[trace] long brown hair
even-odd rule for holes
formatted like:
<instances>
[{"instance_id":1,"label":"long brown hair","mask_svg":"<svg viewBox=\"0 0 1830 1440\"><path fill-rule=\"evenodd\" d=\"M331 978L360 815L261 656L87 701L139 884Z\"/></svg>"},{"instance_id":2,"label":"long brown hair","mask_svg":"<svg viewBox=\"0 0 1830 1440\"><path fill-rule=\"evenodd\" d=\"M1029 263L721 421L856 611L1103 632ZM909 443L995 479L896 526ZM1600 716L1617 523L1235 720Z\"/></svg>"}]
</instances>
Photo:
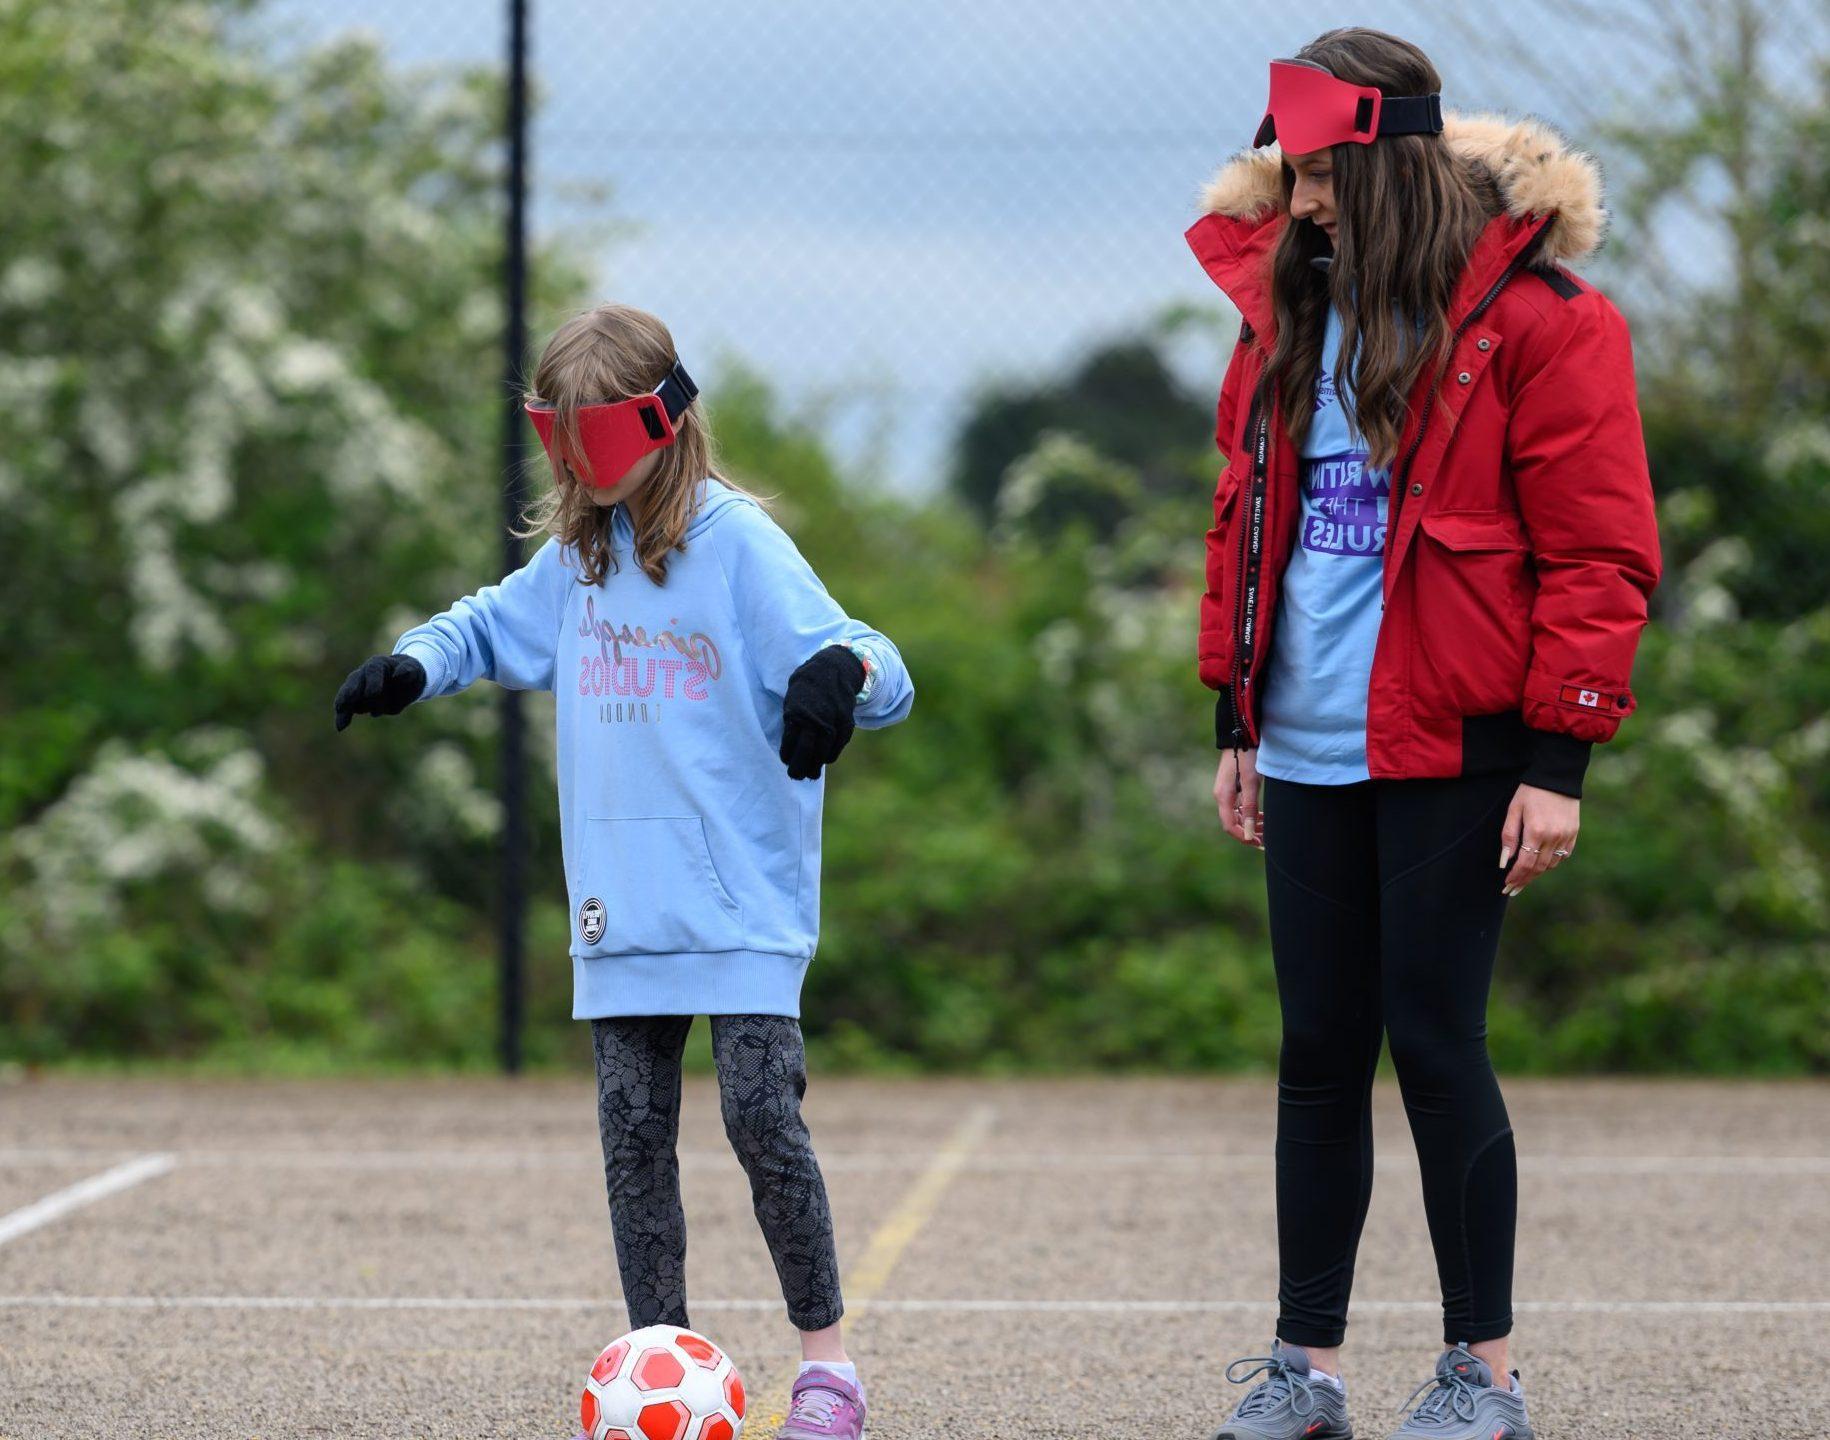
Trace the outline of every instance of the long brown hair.
<instances>
[{"instance_id":1,"label":"long brown hair","mask_svg":"<svg viewBox=\"0 0 1830 1440\"><path fill-rule=\"evenodd\" d=\"M1272 298L1276 336L1264 373L1282 401L1288 435L1300 447L1312 419L1329 305L1342 312L1342 354L1355 357L1348 403L1373 465L1393 464L1408 413L1408 397L1425 365L1441 361L1452 338L1446 315L1454 290L1487 220L1504 208L1491 174L1461 157L1436 134L1384 136L1370 144L1340 143L1331 148L1337 233L1326 274L1310 262L1332 251L1323 230L1311 223L1286 223L1272 260ZM1419 95L1441 91L1441 77L1416 45L1372 28L1340 28L1320 35L1293 57L1357 85L1372 85L1391 95ZM1282 169L1283 203L1288 210L1295 178L1287 164Z\"/></svg>"},{"instance_id":2,"label":"long brown hair","mask_svg":"<svg viewBox=\"0 0 1830 1440\"><path fill-rule=\"evenodd\" d=\"M573 317L557 329L541 354L525 401L556 409L556 451L579 455L578 410L584 406L623 400L654 391L678 359L672 335L658 317L633 307L607 302ZM657 586L665 581L667 555L674 550L684 551L686 532L695 512L699 481L710 476L739 491L743 488L716 472L713 439L701 404L695 400L675 422L676 437L643 487L641 513L634 546L637 563ZM555 456L549 464L553 485L527 508L519 536L555 535L579 557L582 584L597 585L618 567L610 540L612 508L597 505L568 462Z\"/></svg>"}]
</instances>

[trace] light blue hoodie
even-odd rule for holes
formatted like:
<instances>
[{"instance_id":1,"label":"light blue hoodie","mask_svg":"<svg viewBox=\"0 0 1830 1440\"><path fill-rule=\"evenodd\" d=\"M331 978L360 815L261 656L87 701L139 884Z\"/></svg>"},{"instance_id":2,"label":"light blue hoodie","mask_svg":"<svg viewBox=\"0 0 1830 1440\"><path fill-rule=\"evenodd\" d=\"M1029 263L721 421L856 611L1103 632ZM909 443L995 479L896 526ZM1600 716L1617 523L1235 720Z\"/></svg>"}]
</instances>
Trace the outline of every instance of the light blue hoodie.
<instances>
[{"instance_id":1,"label":"light blue hoodie","mask_svg":"<svg viewBox=\"0 0 1830 1440\"><path fill-rule=\"evenodd\" d=\"M756 501L707 478L682 551L669 554L665 586L656 586L635 562L627 507L614 507L610 536L618 568L595 588L580 584L576 556L551 539L523 568L401 636L394 651L417 659L428 673L423 699L457 693L478 680L556 692L558 795L572 926L575 1019L627 1015L763 1013L798 1017L801 981L817 944L823 781L791 780L779 755L783 699L790 674L825 644L850 641L868 651L877 676L855 716L860 728L883 728L909 715L914 690L897 649L886 637L845 615L784 532Z\"/></svg>"}]
</instances>

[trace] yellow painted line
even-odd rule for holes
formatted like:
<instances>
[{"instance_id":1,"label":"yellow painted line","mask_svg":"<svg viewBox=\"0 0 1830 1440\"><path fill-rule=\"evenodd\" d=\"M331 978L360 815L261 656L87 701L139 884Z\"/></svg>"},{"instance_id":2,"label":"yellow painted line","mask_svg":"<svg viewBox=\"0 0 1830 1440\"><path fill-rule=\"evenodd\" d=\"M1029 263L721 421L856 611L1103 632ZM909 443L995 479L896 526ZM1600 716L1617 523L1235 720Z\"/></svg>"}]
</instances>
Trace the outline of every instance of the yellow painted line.
<instances>
[{"instance_id":1,"label":"yellow painted line","mask_svg":"<svg viewBox=\"0 0 1830 1440\"><path fill-rule=\"evenodd\" d=\"M855 1325L872 1301L880 1297L899 1260L936 1211L943 1194L989 1132L996 1112L991 1105L978 1105L967 1113L896 1207L873 1234L860 1261L842 1278L848 1319ZM771 1440L785 1420L794 1378L792 1374L768 1394L769 1404L752 1413L769 1417L756 1440Z\"/></svg>"}]
</instances>

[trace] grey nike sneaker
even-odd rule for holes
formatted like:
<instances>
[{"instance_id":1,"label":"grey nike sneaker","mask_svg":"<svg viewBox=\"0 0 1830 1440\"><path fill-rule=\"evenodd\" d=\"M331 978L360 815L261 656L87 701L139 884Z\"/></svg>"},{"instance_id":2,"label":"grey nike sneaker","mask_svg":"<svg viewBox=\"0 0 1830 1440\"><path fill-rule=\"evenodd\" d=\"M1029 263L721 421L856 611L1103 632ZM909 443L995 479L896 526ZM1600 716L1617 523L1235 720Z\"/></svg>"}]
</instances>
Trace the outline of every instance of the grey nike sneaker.
<instances>
[{"instance_id":1,"label":"grey nike sneaker","mask_svg":"<svg viewBox=\"0 0 1830 1440\"><path fill-rule=\"evenodd\" d=\"M1227 1367L1227 1381L1242 1385L1261 1373L1266 1377L1245 1395L1228 1419L1217 1431L1213 1440L1352 1440L1343 1390L1312 1373L1307 1352L1302 1347L1274 1342L1270 1356L1240 1359Z\"/></svg>"},{"instance_id":2,"label":"grey nike sneaker","mask_svg":"<svg viewBox=\"0 0 1830 1440\"><path fill-rule=\"evenodd\" d=\"M1428 1393L1389 1440L1491 1440L1534 1440L1526 1414L1525 1398L1515 1370L1511 1391L1494 1387L1490 1366L1459 1344L1440 1357L1433 1378L1418 1388L1406 1402L1407 1406L1427 1389Z\"/></svg>"}]
</instances>

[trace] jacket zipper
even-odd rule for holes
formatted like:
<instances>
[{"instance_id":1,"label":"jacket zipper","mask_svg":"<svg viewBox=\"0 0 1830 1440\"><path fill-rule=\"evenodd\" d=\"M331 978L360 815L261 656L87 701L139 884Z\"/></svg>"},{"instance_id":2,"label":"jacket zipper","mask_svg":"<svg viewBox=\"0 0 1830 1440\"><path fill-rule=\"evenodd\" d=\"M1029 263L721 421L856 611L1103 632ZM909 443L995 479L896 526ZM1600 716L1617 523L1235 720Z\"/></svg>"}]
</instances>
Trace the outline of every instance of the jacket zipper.
<instances>
[{"instance_id":1,"label":"jacket zipper","mask_svg":"<svg viewBox=\"0 0 1830 1440\"><path fill-rule=\"evenodd\" d=\"M1258 597L1267 488L1269 418L1262 385L1255 397L1251 414L1254 443L1250 483L1245 499L1248 509L1240 529L1240 559L1234 612L1235 648L1233 673L1234 741L1253 739L1250 684L1258 621Z\"/></svg>"}]
</instances>

